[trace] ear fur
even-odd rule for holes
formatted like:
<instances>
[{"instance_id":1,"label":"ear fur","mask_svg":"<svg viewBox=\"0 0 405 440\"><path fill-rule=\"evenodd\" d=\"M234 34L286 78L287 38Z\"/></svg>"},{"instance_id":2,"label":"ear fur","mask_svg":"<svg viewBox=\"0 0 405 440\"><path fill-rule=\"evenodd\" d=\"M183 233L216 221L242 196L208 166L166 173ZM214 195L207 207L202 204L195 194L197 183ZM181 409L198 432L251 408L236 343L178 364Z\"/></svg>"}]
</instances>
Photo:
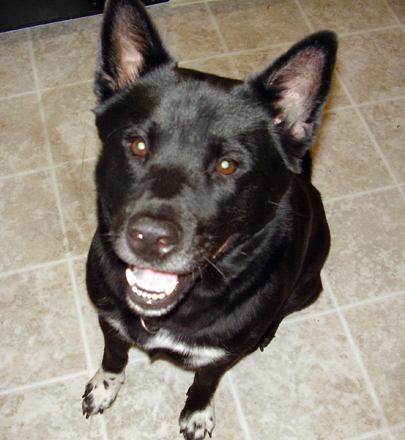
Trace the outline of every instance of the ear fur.
<instances>
[{"instance_id":1,"label":"ear fur","mask_svg":"<svg viewBox=\"0 0 405 440\"><path fill-rule=\"evenodd\" d=\"M281 137L281 152L288 167L295 172L301 172L300 162L303 156L311 147L316 137L321 120L322 112L328 96L336 57L337 41L335 34L329 31L323 31L311 35L294 46L264 71L250 80L270 110L274 125Z\"/></svg>"},{"instance_id":2,"label":"ear fur","mask_svg":"<svg viewBox=\"0 0 405 440\"><path fill-rule=\"evenodd\" d=\"M129 85L146 72L158 66L172 61L144 7L138 0L107 0L104 15L99 48L99 62L96 74L95 91L101 103L117 91Z\"/></svg>"}]
</instances>

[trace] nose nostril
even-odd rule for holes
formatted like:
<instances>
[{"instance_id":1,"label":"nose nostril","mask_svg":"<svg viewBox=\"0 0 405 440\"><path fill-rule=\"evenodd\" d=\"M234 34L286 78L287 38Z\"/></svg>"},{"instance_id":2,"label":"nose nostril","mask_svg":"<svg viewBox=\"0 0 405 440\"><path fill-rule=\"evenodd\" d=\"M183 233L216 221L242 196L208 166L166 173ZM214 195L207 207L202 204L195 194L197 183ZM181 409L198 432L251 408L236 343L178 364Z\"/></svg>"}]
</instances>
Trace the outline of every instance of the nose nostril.
<instances>
[{"instance_id":1,"label":"nose nostril","mask_svg":"<svg viewBox=\"0 0 405 440\"><path fill-rule=\"evenodd\" d=\"M177 239L173 237L161 237L157 242L157 246L160 253L161 253L163 257L164 255L169 253L175 248L177 243Z\"/></svg>"},{"instance_id":2,"label":"nose nostril","mask_svg":"<svg viewBox=\"0 0 405 440\"><path fill-rule=\"evenodd\" d=\"M162 237L164 238L160 238L158 241L159 244L166 247L170 245L170 242L168 238L166 237Z\"/></svg>"},{"instance_id":3,"label":"nose nostril","mask_svg":"<svg viewBox=\"0 0 405 440\"><path fill-rule=\"evenodd\" d=\"M176 244L177 240L177 237L171 237L165 236L167 237L163 237L159 238L158 242L163 246L170 246Z\"/></svg>"},{"instance_id":4,"label":"nose nostril","mask_svg":"<svg viewBox=\"0 0 405 440\"><path fill-rule=\"evenodd\" d=\"M141 233L135 231L135 233L132 233L131 236L136 240L140 241L144 239L144 235Z\"/></svg>"}]
</instances>

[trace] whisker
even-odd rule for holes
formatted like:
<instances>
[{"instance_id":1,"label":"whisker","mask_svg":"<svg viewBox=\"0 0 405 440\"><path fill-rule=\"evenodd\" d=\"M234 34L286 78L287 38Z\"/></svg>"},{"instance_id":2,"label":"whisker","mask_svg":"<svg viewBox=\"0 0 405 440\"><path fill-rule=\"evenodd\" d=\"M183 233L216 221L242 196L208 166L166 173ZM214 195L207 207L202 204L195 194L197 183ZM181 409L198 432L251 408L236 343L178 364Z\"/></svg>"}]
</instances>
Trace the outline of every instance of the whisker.
<instances>
[{"instance_id":1,"label":"whisker","mask_svg":"<svg viewBox=\"0 0 405 440\"><path fill-rule=\"evenodd\" d=\"M227 278L223 272L219 269L217 265L213 263L210 259L204 256L203 258L210 264L214 267L217 272L227 281L228 281Z\"/></svg>"}]
</instances>

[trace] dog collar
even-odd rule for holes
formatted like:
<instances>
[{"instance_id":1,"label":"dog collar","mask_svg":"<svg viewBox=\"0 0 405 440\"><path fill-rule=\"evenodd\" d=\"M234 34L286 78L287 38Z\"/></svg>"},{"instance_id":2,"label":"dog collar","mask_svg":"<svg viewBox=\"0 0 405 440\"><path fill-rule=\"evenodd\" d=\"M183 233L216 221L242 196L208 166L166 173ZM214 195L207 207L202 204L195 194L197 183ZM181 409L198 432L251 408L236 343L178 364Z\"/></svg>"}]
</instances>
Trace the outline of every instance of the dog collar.
<instances>
[{"instance_id":1,"label":"dog collar","mask_svg":"<svg viewBox=\"0 0 405 440\"><path fill-rule=\"evenodd\" d=\"M158 332L159 328L157 325L149 324L148 326L145 322L142 316L140 316L140 322L144 330L148 333L152 335L156 334Z\"/></svg>"}]
</instances>

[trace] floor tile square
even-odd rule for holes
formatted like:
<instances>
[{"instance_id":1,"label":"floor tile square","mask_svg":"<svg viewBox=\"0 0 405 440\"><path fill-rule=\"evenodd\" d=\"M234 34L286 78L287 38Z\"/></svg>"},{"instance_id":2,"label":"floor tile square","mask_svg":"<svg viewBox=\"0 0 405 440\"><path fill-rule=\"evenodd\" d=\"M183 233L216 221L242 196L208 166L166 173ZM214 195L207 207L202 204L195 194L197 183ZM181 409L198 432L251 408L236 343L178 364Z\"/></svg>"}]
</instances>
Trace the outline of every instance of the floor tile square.
<instances>
[{"instance_id":1,"label":"floor tile square","mask_svg":"<svg viewBox=\"0 0 405 440\"><path fill-rule=\"evenodd\" d=\"M325 113L316 144L312 152L313 162L313 181L325 200L332 198L361 192L394 184L394 181L369 136L366 129L353 108L347 108Z\"/></svg>"},{"instance_id":2,"label":"floor tile square","mask_svg":"<svg viewBox=\"0 0 405 440\"><path fill-rule=\"evenodd\" d=\"M405 438L405 426L403 426L392 430L391 433L393 440L403 440L401 439Z\"/></svg>"},{"instance_id":3,"label":"floor tile square","mask_svg":"<svg viewBox=\"0 0 405 440\"><path fill-rule=\"evenodd\" d=\"M82 341L69 272L66 264L58 264L0 278L0 312L1 316L0 325L2 337L0 344L0 389L6 389L29 384L76 372L86 368L85 356L82 347Z\"/></svg>"},{"instance_id":4,"label":"floor tile square","mask_svg":"<svg viewBox=\"0 0 405 440\"><path fill-rule=\"evenodd\" d=\"M34 54L38 73L39 86L41 89L70 84L93 79L96 65L97 45L101 22L101 16L94 16L79 19L39 26L32 29Z\"/></svg>"},{"instance_id":5,"label":"floor tile square","mask_svg":"<svg viewBox=\"0 0 405 440\"><path fill-rule=\"evenodd\" d=\"M402 23L405 23L405 3L401 0L387 0L388 5L390 6L398 18Z\"/></svg>"},{"instance_id":6,"label":"floor tile square","mask_svg":"<svg viewBox=\"0 0 405 440\"><path fill-rule=\"evenodd\" d=\"M95 109L96 100L93 91L93 83L88 83L80 85L58 88L48 91L42 93L42 102L52 155L54 164L57 165L76 160L82 160L96 157L100 148L100 145L95 125L95 116L91 109Z\"/></svg>"},{"instance_id":7,"label":"floor tile square","mask_svg":"<svg viewBox=\"0 0 405 440\"><path fill-rule=\"evenodd\" d=\"M3 250L0 254L0 272L14 270L59 259L64 256L64 239L55 197L54 186L51 173L46 171L0 180L0 230L0 235L3 241Z\"/></svg>"},{"instance_id":8,"label":"floor tile square","mask_svg":"<svg viewBox=\"0 0 405 440\"><path fill-rule=\"evenodd\" d=\"M374 298L380 295L403 290L405 283L405 262L403 250L403 244L405 240L405 201L397 189L393 189L364 195L364 196L346 199L325 204L332 237L332 248L327 262L325 271L330 281L333 292L337 298L340 305L343 305Z\"/></svg>"},{"instance_id":9,"label":"floor tile square","mask_svg":"<svg viewBox=\"0 0 405 440\"><path fill-rule=\"evenodd\" d=\"M182 370L164 360L151 362L139 362L128 365L125 385L121 388L120 393L113 407L105 413L108 434L116 440L126 440L132 437L141 440L172 440L180 437L178 419L185 402L187 390L193 381L193 373ZM243 440L241 429L228 387L228 382L224 379L220 385L215 398L216 427L213 434L218 439L231 438L237 440Z\"/></svg>"},{"instance_id":10,"label":"floor tile square","mask_svg":"<svg viewBox=\"0 0 405 440\"><path fill-rule=\"evenodd\" d=\"M394 173L399 182L404 183L405 179L405 99L400 99L363 106L360 109L366 120L381 149Z\"/></svg>"},{"instance_id":11,"label":"floor tile square","mask_svg":"<svg viewBox=\"0 0 405 440\"><path fill-rule=\"evenodd\" d=\"M57 440L103 440L99 416L86 420L81 411L81 398L85 381L84 377L80 377L36 388L30 389L6 395L0 395L0 428L1 438L5 440L21 439L28 440L48 439Z\"/></svg>"},{"instance_id":12,"label":"floor tile square","mask_svg":"<svg viewBox=\"0 0 405 440\"><path fill-rule=\"evenodd\" d=\"M27 30L19 30L0 34L0 97L6 97L11 95L36 91L36 86L33 68L31 58L31 50Z\"/></svg>"},{"instance_id":13,"label":"floor tile square","mask_svg":"<svg viewBox=\"0 0 405 440\"><path fill-rule=\"evenodd\" d=\"M353 438L363 433L382 426L380 419L360 370L357 366L350 344L337 315L332 314L321 317L313 318L298 323L282 325L271 344L265 349L264 353L255 353L239 363L232 372L252 438L273 440L320 439L328 440Z\"/></svg>"},{"instance_id":14,"label":"floor tile square","mask_svg":"<svg viewBox=\"0 0 405 440\"><path fill-rule=\"evenodd\" d=\"M212 19L205 5L197 3L183 6L173 7L168 3L164 3L155 6L151 6L148 11L158 28L164 41L172 55L180 61L187 61L224 54L225 48L222 43L216 29Z\"/></svg>"},{"instance_id":15,"label":"floor tile square","mask_svg":"<svg viewBox=\"0 0 405 440\"><path fill-rule=\"evenodd\" d=\"M211 58L187 62L183 62L179 63L179 67L197 70L216 75L238 79L239 77L232 65L230 60L226 55L221 57Z\"/></svg>"},{"instance_id":16,"label":"floor tile square","mask_svg":"<svg viewBox=\"0 0 405 440\"><path fill-rule=\"evenodd\" d=\"M339 61L337 65L337 70L352 97L357 103L361 103L381 99L394 98L400 95L405 95L405 83L404 79L405 61L405 35L402 29L395 28L351 35L341 36L339 46Z\"/></svg>"},{"instance_id":17,"label":"floor tile square","mask_svg":"<svg viewBox=\"0 0 405 440\"><path fill-rule=\"evenodd\" d=\"M56 169L56 175L61 199L61 203L69 246L69 252L77 256L82 256L87 254L92 238L96 229L96 201L95 186L93 180L95 165L95 160L90 160L83 162L74 162L66 164Z\"/></svg>"},{"instance_id":18,"label":"floor tile square","mask_svg":"<svg viewBox=\"0 0 405 440\"><path fill-rule=\"evenodd\" d=\"M304 37L311 32L295 1L280 1L280 0L269 2L265 0L227 0L208 3L218 25L221 33L230 51L238 51L254 49L289 42L293 43Z\"/></svg>"},{"instance_id":19,"label":"floor tile square","mask_svg":"<svg viewBox=\"0 0 405 440\"><path fill-rule=\"evenodd\" d=\"M405 376L404 371L405 347L401 329L405 320L405 294L392 298L388 298L358 307L344 311L344 315L348 323L352 335L357 345L371 381L374 387L389 424L403 423L405 419Z\"/></svg>"},{"instance_id":20,"label":"floor tile square","mask_svg":"<svg viewBox=\"0 0 405 440\"><path fill-rule=\"evenodd\" d=\"M43 167L50 167L50 163L47 151L44 129L40 113L38 98L36 94L31 94L2 100L0 107L0 143L1 147L0 156L0 174L3 178L8 175L31 170Z\"/></svg>"},{"instance_id":21,"label":"floor tile square","mask_svg":"<svg viewBox=\"0 0 405 440\"><path fill-rule=\"evenodd\" d=\"M330 29L340 33L371 29L378 27L387 27L398 23L384 0L372 0L372 8L369 0L341 0L337 2L336 0L300 0L303 9L316 30Z\"/></svg>"}]
</instances>

